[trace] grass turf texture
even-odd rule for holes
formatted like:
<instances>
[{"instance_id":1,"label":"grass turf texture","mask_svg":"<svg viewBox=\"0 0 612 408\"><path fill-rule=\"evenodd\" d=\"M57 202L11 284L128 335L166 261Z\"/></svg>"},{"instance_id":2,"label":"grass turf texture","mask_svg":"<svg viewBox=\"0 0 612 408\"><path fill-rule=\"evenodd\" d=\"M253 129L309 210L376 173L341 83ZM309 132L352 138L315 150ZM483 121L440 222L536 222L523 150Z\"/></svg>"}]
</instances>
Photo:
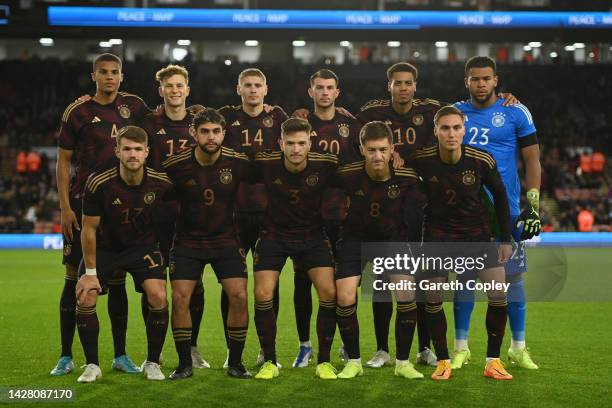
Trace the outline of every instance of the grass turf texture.
<instances>
[{"instance_id":1,"label":"grass turf texture","mask_svg":"<svg viewBox=\"0 0 612 408\"><path fill-rule=\"evenodd\" d=\"M352 403L363 407L384 404L388 406L485 406L540 407L573 405L584 407L609 405L609 380L612 370L603 360L610 355L609 340L612 330L609 315L612 302L533 302L529 303L527 341L540 370L532 371L508 366L515 379L506 383L483 378L486 334L484 328L485 303L477 302L473 316L470 343L473 358L472 363L454 372L450 381L441 384L428 379L434 367L417 366L427 377L423 380L407 380L394 377L392 368L366 369L363 377L352 380L323 381L314 377L314 364L305 369L290 368L298 348L292 301L292 270L289 262L281 276L281 309L278 321L277 354L283 366L280 377L274 381L238 380L228 378L221 367L226 355L219 310L219 286L210 269L205 272L206 307L198 347L213 369L195 370L194 378L177 382L148 382L141 376L112 372L109 367L113 356L110 324L107 316L106 297L101 297L98 306L101 327L100 340L100 358L103 378L93 384L78 384L76 380L81 370L64 377L52 377L48 374L59 357L58 303L63 281L63 268L60 264L60 251L25 251L0 251L0 323L1 327L0 368L0 387L25 388L72 388L76 394L74 406L135 406L142 404L167 407L201 402L205 406L260 406L267 403L276 406L341 406ZM146 356L145 330L140 313L139 299L128 279L130 306L127 351L134 361L140 364ZM566 251L570 271L605 268L606 262L592 263L609 253L604 249L572 249ZM370 303L362 302L359 306L362 358L366 362L375 350ZM246 366L256 373L253 366L259 347L253 319L253 302L250 298L251 319L244 357ZM167 376L176 366L177 358L169 329L164 350L164 371ZM73 348L76 366L83 364L82 349L76 333ZM331 360L338 369L343 366L336 354L340 342L337 331ZM449 322L449 346L452 350L452 305L446 304L446 312ZM505 361L510 338L507 331L501 355ZM315 300L311 336L316 349ZM542 250L537 249L529 253L536 264ZM417 347L416 335L410 356L413 363ZM390 342L393 359L394 341L392 319ZM253 279L249 280L249 294L251 298Z\"/></svg>"}]
</instances>

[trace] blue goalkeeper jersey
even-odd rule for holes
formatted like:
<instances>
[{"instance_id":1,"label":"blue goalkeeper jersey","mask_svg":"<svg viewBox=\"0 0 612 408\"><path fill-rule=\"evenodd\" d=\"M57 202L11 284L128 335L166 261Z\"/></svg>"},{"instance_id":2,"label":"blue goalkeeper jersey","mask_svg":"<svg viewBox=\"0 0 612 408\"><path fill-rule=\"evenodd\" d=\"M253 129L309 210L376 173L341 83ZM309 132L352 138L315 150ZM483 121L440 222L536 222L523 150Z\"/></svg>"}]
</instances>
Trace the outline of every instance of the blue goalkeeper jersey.
<instances>
[{"instance_id":1,"label":"blue goalkeeper jersey","mask_svg":"<svg viewBox=\"0 0 612 408\"><path fill-rule=\"evenodd\" d=\"M516 218L520 213L520 206L521 188L517 165L519 157L519 139L534 134L536 131L531 114L527 108L521 104L502 106L503 99L499 98L494 104L486 109L477 108L468 100L455 103L456 107L466 115L465 120L466 134L462 143L483 149L492 155L497 162L497 166L507 193L511 216Z\"/></svg>"}]
</instances>

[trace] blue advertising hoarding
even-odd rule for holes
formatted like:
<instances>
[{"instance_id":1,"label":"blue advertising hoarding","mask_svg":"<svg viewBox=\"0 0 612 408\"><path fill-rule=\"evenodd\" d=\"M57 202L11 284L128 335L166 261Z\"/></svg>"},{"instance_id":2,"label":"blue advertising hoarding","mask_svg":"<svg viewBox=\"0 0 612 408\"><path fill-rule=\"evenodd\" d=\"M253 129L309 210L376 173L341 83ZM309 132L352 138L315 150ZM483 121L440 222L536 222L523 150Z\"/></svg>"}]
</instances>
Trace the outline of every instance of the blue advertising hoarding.
<instances>
[{"instance_id":1,"label":"blue advertising hoarding","mask_svg":"<svg viewBox=\"0 0 612 408\"><path fill-rule=\"evenodd\" d=\"M221 29L312 29L316 30L331 29L354 30L415 30L426 28L612 28L612 13L596 12L481 12L447 11L355 11L345 10L333 11L311 10L254 10L232 9L197 9L82 7L52 6L48 8L48 23L53 26L123 27L183 27Z\"/></svg>"}]
</instances>

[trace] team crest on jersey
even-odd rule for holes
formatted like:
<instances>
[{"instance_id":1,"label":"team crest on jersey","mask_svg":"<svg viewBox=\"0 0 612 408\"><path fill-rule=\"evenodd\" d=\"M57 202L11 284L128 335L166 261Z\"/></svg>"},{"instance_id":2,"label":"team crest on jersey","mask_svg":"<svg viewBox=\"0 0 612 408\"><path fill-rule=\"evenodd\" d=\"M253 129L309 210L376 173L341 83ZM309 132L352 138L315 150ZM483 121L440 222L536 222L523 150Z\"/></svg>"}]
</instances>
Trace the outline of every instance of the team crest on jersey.
<instances>
[{"instance_id":1,"label":"team crest on jersey","mask_svg":"<svg viewBox=\"0 0 612 408\"><path fill-rule=\"evenodd\" d=\"M340 136L345 138L349 136L350 132L350 129L348 125L343 123L344 124L339 125L339 127L338 131Z\"/></svg>"},{"instance_id":2,"label":"team crest on jersey","mask_svg":"<svg viewBox=\"0 0 612 408\"><path fill-rule=\"evenodd\" d=\"M463 177L462 180L463 184L467 186L470 186L474 184L476 180L476 178L473 170L467 170L463 172L462 173Z\"/></svg>"},{"instance_id":3,"label":"team crest on jersey","mask_svg":"<svg viewBox=\"0 0 612 408\"><path fill-rule=\"evenodd\" d=\"M155 200L156 196L154 192L147 192L144 197L144 203L148 205L152 204Z\"/></svg>"},{"instance_id":4,"label":"team crest on jersey","mask_svg":"<svg viewBox=\"0 0 612 408\"><path fill-rule=\"evenodd\" d=\"M393 184L388 187L388 196L390 199L394 199L400 196L400 189L398 185L394 184Z\"/></svg>"},{"instance_id":5,"label":"team crest on jersey","mask_svg":"<svg viewBox=\"0 0 612 408\"><path fill-rule=\"evenodd\" d=\"M312 187L318 184L319 178L318 172L314 174L312 174L307 177L306 182L308 186Z\"/></svg>"},{"instance_id":6,"label":"team crest on jersey","mask_svg":"<svg viewBox=\"0 0 612 408\"><path fill-rule=\"evenodd\" d=\"M72 248L72 244L68 243L65 243L63 248L63 252L64 256L69 256L71 253Z\"/></svg>"},{"instance_id":7,"label":"team crest on jersey","mask_svg":"<svg viewBox=\"0 0 612 408\"><path fill-rule=\"evenodd\" d=\"M273 126L274 125L274 121L272 117L270 116L266 116L263 120L263 125L269 128Z\"/></svg>"},{"instance_id":8,"label":"team crest on jersey","mask_svg":"<svg viewBox=\"0 0 612 408\"><path fill-rule=\"evenodd\" d=\"M122 118L126 119L130 118L131 114L131 112L128 106L126 105L120 105L119 109L119 113Z\"/></svg>"},{"instance_id":9,"label":"team crest on jersey","mask_svg":"<svg viewBox=\"0 0 612 408\"><path fill-rule=\"evenodd\" d=\"M222 169L219 176L219 180L221 183L226 185L231 183L233 178L231 169Z\"/></svg>"},{"instance_id":10,"label":"team crest on jersey","mask_svg":"<svg viewBox=\"0 0 612 408\"><path fill-rule=\"evenodd\" d=\"M422 114L418 114L413 117L412 121L415 126L420 126L423 124L424 120L424 118Z\"/></svg>"},{"instance_id":11,"label":"team crest on jersey","mask_svg":"<svg viewBox=\"0 0 612 408\"><path fill-rule=\"evenodd\" d=\"M505 121L505 116L503 113L497 112L495 113L494 113L491 121L493 126L496 127L501 127L504 125Z\"/></svg>"},{"instance_id":12,"label":"team crest on jersey","mask_svg":"<svg viewBox=\"0 0 612 408\"><path fill-rule=\"evenodd\" d=\"M389 126L392 126L393 122L391 120L387 120L383 122Z\"/></svg>"}]
</instances>

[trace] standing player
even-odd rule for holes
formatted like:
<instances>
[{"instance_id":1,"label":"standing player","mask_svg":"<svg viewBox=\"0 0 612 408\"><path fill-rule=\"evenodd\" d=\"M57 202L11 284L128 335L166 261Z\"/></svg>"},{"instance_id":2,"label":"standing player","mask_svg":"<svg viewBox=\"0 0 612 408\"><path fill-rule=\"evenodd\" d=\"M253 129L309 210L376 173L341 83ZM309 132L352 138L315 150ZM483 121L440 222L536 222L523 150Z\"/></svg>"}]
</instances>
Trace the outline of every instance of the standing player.
<instances>
[{"instance_id":1,"label":"standing player","mask_svg":"<svg viewBox=\"0 0 612 408\"><path fill-rule=\"evenodd\" d=\"M435 252L431 252L431 243L466 243L462 248L444 247L444 256L463 259L483 257L482 268L476 273L482 282L505 283L503 265L512 254L508 203L505 190L494 159L487 153L479 149L462 145L462 140L465 134L464 115L454 106L445 106L435 115L434 122L439 145L419 150L410 162L422 180L427 198L423 228L423 239L426 252L433 256L440 256ZM513 377L506 371L499 357L507 318L507 306L506 293L502 290L488 290L487 295L489 301L486 318L486 326L488 337L487 355L484 375L499 380L509 380ZM432 375L433 380L448 380L452 374L446 340L447 322L442 305L443 299L441 290L427 290L426 295L426 308L430 333L438 358L437 368ZM494 197L497 221L501 231L501 241L499 253L492 239L487 208L481 199L483 187L487 188ZM447 281L448 272L443 270L424 270L420 278L434 284ZM459 275L464 280L466 275Z\"/></svg>"},{"instance_id":2,"label":"standing player","mask_svg":"<svg viewBox=\"0 0 612 408\"><path fill-rule=\"evenodd\" d=\"M539 146L533 119L528 109L523 104L505 105L495 92L498 81L495 61L488 57L472 57L465 65L465 85L470 94L471 99L455 104L465 114L468 135L464 143L480 148L491 154L498 164L508 197L511 221L514 226L513 237L518 243L518 249L506 267L507 279L510 283L508 298L508 314L512 337L511 347L508 351L509 359L521 367L532 369L538 368L531 358L525 344L526 298L522 274L527 271L524 240L539 234L540 230L539 209L539 193L541 178L541 169L539 157ZM471 358L467 340L470 318L474 305L474 292L464 291L456 294L455 308L455 352L453 358L453 368L459 368ZM520 206L521 189L517 166L519 152L525 164L528 208L521 212Z\"/></svg>"},{"instance_id":3,"label":"standing player","mask_svg":"<svg viewBox=\"0 0 612 408\"><path fill-rule=\"evenodd\" d=\"M336 325L335 312L336 304L333 261L330 244L324 233L320 213L322 193L329 183L337 168L337 159L335 155L310 152L310 124L304 119L292 118L282 123L281 152L266 153L262 152L255 155L253 181L264 182L270 201L257 243L254 256L255 298L255 321L265 361L255 378L271 379L279 375L276 356L276 316L273 306L274 291L278 283L279 275L288 257L306 270L316 289L319 299L319 308L317 318L317 330L319 349L316 376L325 379L337 379L336 370L330 363L330 352Z\"/></svg>"},{"instance_id":4,"label":"standing player","mask_svg":"<svg viewBox=\"0 0 612 408\"><path fill-rule=\"evenodd\" d=\"M366 160L339 167L339 176L336 182L348 195L350 202L347 219L343 222L342 238L338 243L336 272L337 304L336 312L339 329L349 361L337 378L353 378L363 374L361 363L359 345L359 328L357 314L357 289L360 283L362 270L361 242L376 242L413 241L420 239L421 201L416 185L418 180L413 169L401 168L393 169L390 163L393 152L392 130L384 122L370 122L363 126L360 133L361 151ZM395 326L396 352L396 362L395 375L413 379L424 377L416 370L408 360L417 318L417 309L414 290L395 291L397 306ZM394 274L388 278L393 282L409 281L414 282L414 276ZM400 221L412 220L408 223Z\"/></svg>"},{"instance_id":5,"label":"standing player","mask_svg":"<svg viewBox=\"0 0 612 408\"><path fill-rule=\"evenodd\" d=\"M307 115L307 119L312 126L311 137L312 146L311 151L321 153L330 153L338 156L339 164L345 164L359 160L361 156L358 149L360 124L355 119L336 110L335 102L339 95L339 79L333 71L326 69L319 69L310 78L310 86L307 91L314 103L314 112ZM306 367L312 355L312 347L310 341L310 321L312 309L311 282L304 270L300 270L299 265L294 265L295 271L294 308L300 344L298 354L292 367ZM340 189L330 189L325 192L321 210L326 232L334 250L339 236L340 224L346 215L346 196Z\"/></svg>"},{"instance_id":6,"label":"standing player","mask_svg":"<svg viewBox=\"0 0 612 408\"><path fill-rule=\"evenodd\" d=\"M277 150L281 132L281 124L287 119L287 115L280 107L276 106L271 109L266 109L264 99L268 92L267 81L263 72L256 68L249 68L242 71L238 76L237 93L241 98L241 105L224 107L219 110L226 120L224 145L251 158L258 152L269 152ZM237 199L237 215L241 244L245 251L253 254L263 216L268 204L264 184L249 184L243 183L240 187ZM223 321L227 320L228 305L226 294L222 292L221 299L221 306ZM278 288L275 288L274 309L278 316L279 300ZM263 353L261 349L257 359L258 365L263 363ZM229 349L229 339L225 329L226 337Z\"/></svg>"},{"instance_id":7,"label":"standing player","mask_svg":"<svg viewBox=\"0 0 612 408\"><path fill-rule=\"evenodd\" d=\"M118 91L123 78L121 60L113 54L103 54L94 59L92 79L96 84L96 94L92 99L85 101L77 101L68 106L63 115L58 145L57 182L61 213L62 231L64 239L64 251L63 262L66 268L65 282L60 301L61 357L51 375L64 375L73 370L72 353L72 344L76 321L75 308L76 304L75 289L77 281L77 269L82 257L80 233L81 213L81 201L86 180L96 168L114 160L115 139L121 127L132 124L150 111L140 97ZM116 369L130 373L140 373L138 367L126 356L125 345L127 326L127 296L125 288L125 274L109 280L109 300L108 310L112 326L115 354L112 366ZM76 156L76 175L71 184L70 178L72 155Z\"/></svg>"},{"instance_id":8,"label":"standing player","mask_svg":"<svg viewBox=\"0 0 612 408\"><path fill-rule=\"evenodd\" d=\"M96 308L98 294L107 283L115 270L120 269L130 272L137 284L141 285L147 295L149 310L146 326L148 349L147 360L143 366L145 377L150 380L161 380L165 378L159 367L159 356L164 344L168 323L168 306L166 296L166 274L153 219L161 208L160 204L172 191L172 182L164 175L144 166L148 152L146 131L134 126L127 126L118 130L116 152L120 163L91 175L86 184L83 200L83 230L81 236L83 252L83 260L79 270L81 277L76 286L78 301L76 309L77 325L87 364L82 375L78 378L78 382L92 382L101 377L98 356L99 323Z\"/></svg>"},{"instance_id":9,"label":"standing player","mask_svg":"<svg viewBox=\"0 0 612 408\"><path fill-rule=\"evenodd\" d=\"M194 115L186 109L186 99L190 92L188 71L183 67L175 65L169 65L156 72L156 79L159 83L159 93L164 101L163 109L149 114L143 119L140 125L149 135L150 153L146 163L151 167L157 170L161 170L161 162L193 145L194 141L190 131ZM204 292L202 282L198 281L189 306L192 323L191 355L194 368L209 368L210 366L207 361L203 359L197 347L197 340L204 309ZM168 204L166 211L161 216L162 220L157 220L160 233L160 246L165 260L169 260L169 252L175 230L175 225L178 214L178 202ZM147 313L148 309L145 295L142 299L143 314Z\"/></svg>"},{"instance_id":10,"label":"standing player","mask_svg":"<svg viewBox=\"0 0 612 408\"><path fill-rule=\"evenodd\" d=\"M372 100L364 105L356 118L363 124L372 121L381 121L389 125L392 131L395 148L394 163L402 163L417 149L434 145L436 141L433 131L433 118L441 105L439 101L427 98L423 99L414 98L417 83L418 73L417 68L411 64L404 62L398 62L387 69L388 89L390 96L390 100ZM372 302L375 331L377 343L377 351L372 358L366 363L366 367L377 368L389 363L390 359L388 344L389 327L393 311L393 303L389 292L387 299L379 302ZM436 357L429 348L430 342L426 325L426 316L423 302L418 302L418 326L419 352L417 356L417 363L436 365Z\"/></svg>"},{"instance_id":11,"label":"standing player","mask_svg":"<svg viewBox=\"0 0 612 408\"><path fill-rule=\"evenodd\" d=\"M247 273L244 251L240 246L234 222L234 202L241 181L245 178L249 163L246 156L223 146L225 119L213 108L206 108L194 118L193 125L197 145L171 157L163 163L163 167L175 183L180 203L180 211L176 228L176 233L171 251L170 276L172 287L172 327L174 340L179 357L179 367L170 375L170 379L181 379L193 376L190 348L192 331L189 305L196 283L201 280L204 268L209 262L228 297L229 304L226 324L229 346L228 375L239 378L247 378L251 376L242 363L242 356L248 328Z\"/></svg>"}]
</instances>

